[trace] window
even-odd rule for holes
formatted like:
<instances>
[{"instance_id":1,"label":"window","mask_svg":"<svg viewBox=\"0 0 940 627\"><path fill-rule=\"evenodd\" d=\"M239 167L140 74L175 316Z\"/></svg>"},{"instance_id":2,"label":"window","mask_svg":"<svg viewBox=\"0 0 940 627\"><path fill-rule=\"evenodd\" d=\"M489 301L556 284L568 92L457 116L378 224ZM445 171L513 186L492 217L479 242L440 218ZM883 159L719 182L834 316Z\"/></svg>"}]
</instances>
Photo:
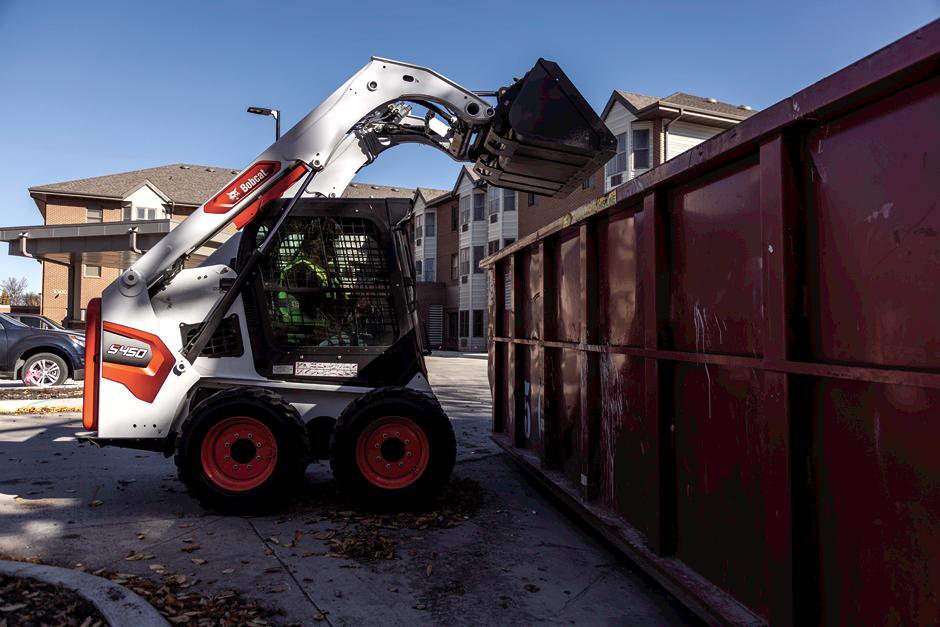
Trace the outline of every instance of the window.
<instances>
[{"instance_id":1,"label":"window","mask_svg":"<svg viewBox=\"0 0 940 627\"><path fill-rule=\"evenodd\" d=\"M436 215L433 211L425 214L425 224L424 222L425 230L425 235L428 237L436 236Z\"/></svg>"},{"instance_id":2,"label":"window","mask_svg":"<svg viewBox=\"0 0 940 627\"><path fill-rule=\"evenodd\" d=\"M459 278L458 267L458 255L455 253L451 253L451 280L455 280Z\"/></svg>"},{"instance_id":3,"label":"window","mask_svg":"<svg viewBox=\"0 0 940 627\"><path fill-rule=\"evenodd\" d=\"M483 310L473 310L473 337L484 337L484 314Z\"/></svg>"},{"instance_id":4,"label":"window","mask_svg":"<svg viewBox=\"0 0 940 627\"><path fill-rule=\"evenodd\" d=\"M90 278L101 278L101 266L93 265L84 265L83 276Z\"/></svg>"},{"instance_id":5,"label":"window","mask_svg":"<svg viewBox=\"0 0 940 627\"><path fill-rule=\"evenodd\" d=\"M458 337L458 316L457 312L448 312L447 337Z\"/></svg>"},{"instance_id":6,"label":"window","mask_svg":"<svg viewBox=\"0 0 940 627\"><path fill-rule=\"evenodd\" d=\"M535 193L531 192L527 194L527 206L532 206L536 204L537 197Z\"/></svg>"},{"instance_id":7,"label":"window","mask_svg":"<svg viewBox=\"0 0 940 627\"><path fill-rule=\"evenodd\" d=\"M460 257L460 275L467 275L470 273L469 252L469 248L466 247L459 250Z\"/></svg>"},{"instance_id":8,"label":"window","mask_svg":"<svg viewBox=\"0 0 940 627\"><path fill-rule=\"evenodd\" d=\"M488 243L488 254L491 255L496 253L499 249L499 240L494 240L489 242Z\"/></svg>"},{"instance_id":9,"label":"window","mask_svg":"<svg viewBox=\"0 0 940 627\"><path fill-rule=\"evenodd\" d=\"M414 236L416 245L420 245L419 241L423 236L423 221L424 217L422 213L415 216L415 223Z\"/></svg>"},{"instance_id":10,"label":"window","mask_svg":"<svg viewBox=\"0 0 940 627\"><path fill-rule=\"evenodd\" d=\"M484 220L485 200L485 195L482 193L473 193L473 221L480 221Z\"/></svg>"},{"instance_id":11,"label":"window","mask_svg":"<svg viewBox=\"0 0 940 627\"><path fill-rule=\"evenodd\" d=\"M424 261L424 271L425 281L432 282L436 282L436 266L435 259L429 258Z\"/></svg>"},{"instance_id":12,"label":"window","mask_svg":"<svg viewBox=\"0 0 940 627\"><path fill-rule=\"evenodd\" d=\"M507 268L504 272L504 308L507 312L512 310L512 272Z\"/></svg>"},{"instance_id":13,"label":"window","mask_svg":"<svg viewBox=\"0 0 940 627\"><path fill-rule=\"evenodd\" d=\"M608 189L620 185L623 181L623 173L627 171L626 150L626 133L621 133L616 136L617 144L617 152L613 158L606 164L605 170L605 174L608 180L607 185Z\"/></svg>"},{"instance_id":14,"label":"window","mask_svg":"<svg viewBox=\"0 0 940 627\"><path fill-rule=\"evenodd\" d=\"M458 207L456 204L451 207L451 231L458 231Z\"/></svg>"},{"instance_id":15,"label":"window","mask_svg":"<svg viewBox=\"0 0 940 627\"><path fill-rule=\"evenodd\" d=\"M86 209L86 223L99 223L103 222L103 212L102 208L98 205L89 205Z\"/></svg>"},{"instance_id":16,"label":"window","mask_svg":"<svg viewBox=\"0 0 940 627\"><path fill-rule=\"evenodd\" d=\"M499 204L500 190L493 186L489 186L487 190L486 201L487 214L492 216L499 213L500 208Z\"/></svg>"},{"instance_id":17,"label":"window","mask_svg":"<svg viewBox=\"0 0 940 627\"><path fill-rule=\"evenodd\" d=\"M460 224L463 226L468 225L470 221L471 201L470 196L462 196L459 201L460 207Z\"/></svg>"},{"instance_id":18,"label":"window","mask_svg":"<svg viewBox=\"0 0 940 627\"><path fill-rule=\"evenodd\" d=\"M459 311L459 329L461 337L469 337L469 311Z\"/></svg>"},{"instance_id":19,"label":"window","mask_svg":"<svg viewBox=\"0 0 940 627\"><path fill-rule=\"evenodd\" d=\"M398 339L399 332L384 244L374 223L366 218L291 215L275 235L272 247L259 264L259 272L262 289L259 303L269 322L265 331L274 345L282 350L345 346L389 346ZM263 237L276 218L272 216L259 221L254 242Z\"/></svg>"},{"instance_id":20,"label":"window","mask_svg":"<svg viewBox=\"0 0 940 627\"><path fill-rule=\"evenodd\" d=\"M415 263L415 270L416 278L420 281L422 278L422 260L416 260Z\"/></svg>"},{"instance_id":21,"label":"window","mask_svg":"<svg viewBox=\"0 0 940 627\"><path fill-rule=\"evenodd\" d=\"M516 192L512 190L504 189L503 192L503 212L511 212L516 210Z\"/></svg>"},{"instance_id":22,"label":"window","mask_svg":"<svg viewBox=\"0 0 940 627\"><path fill-rule=\"evenodd\" d=\"M155 208L130 205L126 205L124 208L124 220L155 220L158 216L158 210ZM165 211L161 208L159 212L161 218L164 215Z\"/></svg>"},{"instance_id":23,"label":"window","mask_svg":"<svg viewBox=\"0 0 940 627\"><path fill-rule=\"evenodd\" d=\"M650 129L634 129L632 132L632 145L633 166L634 170L647 169L650 167Z\"/></svg>"},{"instance_id":24,"label":"window","mask_svg":"<svg viewBox=\"0 0 940 627\"><path fill-rule=\"evenodd\" d=\"M479 274L483 272L482 268L479 264L485 256L485 246L473 246L474 261L474 265L473 270L474 274Z\"/></svg>"},{"instance_id":25,"label":"window","mask_svg":"<svg viewBox=\"0 0 940 627\"><path fill-rule=\"evenodd\" d=\"M582 189L585 190L589 189L593 187L595 182L595 174L591 173L582 183Z\"/></svg>"},{"instance_id":26,"label":"window","mask_svg":"<svg viewBox=\"0 0 940 627\"><path fill-rule=\"evenodd\" d=\"M503 240L503 247L508 246L515 242L515 238L507 238Z\"/></svg>"}]
</instances>

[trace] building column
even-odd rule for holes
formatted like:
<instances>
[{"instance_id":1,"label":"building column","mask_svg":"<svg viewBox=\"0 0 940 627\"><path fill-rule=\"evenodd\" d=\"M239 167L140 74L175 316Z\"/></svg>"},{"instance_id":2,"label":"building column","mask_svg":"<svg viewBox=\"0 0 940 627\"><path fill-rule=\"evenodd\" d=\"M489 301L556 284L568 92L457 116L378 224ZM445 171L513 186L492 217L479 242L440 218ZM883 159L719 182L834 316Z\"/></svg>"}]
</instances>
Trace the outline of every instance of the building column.
<instances>
[{"instance_id":1,"label":"building column","mask_svg":"<svg viewBox=\"0 0 940 627\"><path fill-rule=\"evenodd\" d=\"M81 257L78 255L71 255L68 270L68 289L67 326L72 327L76 326L75 323L81 321L81 298L82 276L82 268Z\"/></svg>"}]
</instances>

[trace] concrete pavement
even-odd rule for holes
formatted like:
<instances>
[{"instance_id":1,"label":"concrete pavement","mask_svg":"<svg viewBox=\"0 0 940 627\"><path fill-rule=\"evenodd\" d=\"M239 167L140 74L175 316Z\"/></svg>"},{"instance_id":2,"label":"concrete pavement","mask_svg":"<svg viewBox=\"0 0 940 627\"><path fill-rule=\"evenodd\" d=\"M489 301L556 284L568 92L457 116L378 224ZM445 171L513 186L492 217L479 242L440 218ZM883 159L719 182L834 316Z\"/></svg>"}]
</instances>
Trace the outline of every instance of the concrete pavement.
<instances>
[{"instance_id":1,"label":"concrete pavement","mask_svg":"<svg viewBox=\"0 0 940 627\"><path fill-rule=\"evenodd\" d=\"M397 545L394 560L364 561L332 556L325 538L352 528L335 517L341 504L322 502L331 493L328 464L316 462L308 471L308 490L315 498L280 515L248 518L218 516L205 510L187 496L176 479L172 462L157 454L117 449L98 450L75 441L72 434L81 427L76 413L0 417L0 552L20 558L37 557L48 563L74 567L76 563L147 576L162 573L184 573L195 588L210 595L233 589L285 613L278 620L307 623L322 616L329 624L452 624L563 623L678 624L695 620L669 596L620 561L533 490L488 439L490 405L485 360L445 355L428 358L431 381L454 424L459 446L455 477L478 481L485 495L480 512L452 528L382 529ZM128 562L129 553L145 558Z\"/></svg>"}]
</instances>

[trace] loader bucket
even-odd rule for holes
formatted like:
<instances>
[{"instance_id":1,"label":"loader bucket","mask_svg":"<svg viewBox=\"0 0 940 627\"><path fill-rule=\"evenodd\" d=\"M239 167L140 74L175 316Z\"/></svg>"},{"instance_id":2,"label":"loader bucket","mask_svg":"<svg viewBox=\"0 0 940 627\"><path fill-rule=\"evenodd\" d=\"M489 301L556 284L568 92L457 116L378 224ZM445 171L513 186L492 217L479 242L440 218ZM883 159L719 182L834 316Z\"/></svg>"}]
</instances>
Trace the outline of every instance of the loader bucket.
<instances>
[{"instance_id":1,"label":"loader bucket","mask_svg":"<svg viewBox=\"0 0 940 627\"><path fill-rule=\"evenodd\" d=\"M499 187L563 198L616 153L616 139L556 63L540 58L535 66L520 80L498 92L498 102L494 119L482 142L474 170L486 181Z\"/></svg>"}]
</instances>

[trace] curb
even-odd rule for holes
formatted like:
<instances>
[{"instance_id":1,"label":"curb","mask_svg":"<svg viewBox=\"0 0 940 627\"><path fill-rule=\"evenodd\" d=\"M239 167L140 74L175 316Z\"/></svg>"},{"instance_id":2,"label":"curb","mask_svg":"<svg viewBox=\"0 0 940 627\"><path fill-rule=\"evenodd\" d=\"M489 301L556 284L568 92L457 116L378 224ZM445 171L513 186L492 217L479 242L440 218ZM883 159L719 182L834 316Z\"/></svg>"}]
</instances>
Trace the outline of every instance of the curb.
<instances>
[{"instance_id":1,"label":"curb","mask_svg":"<svg viewBox=\"0 0 940 627\"><path fill-rule=\"evenodd\" d=\"M38 565L20 562L0 560L0 573L7 575L30 578L54 585L61 585L72 590L94 605L110 625L134 625L138 627L169 627L169 624L156 609L139 596L126 588L102 578L84 572L46 565Z\"/></svg>"},{"instance_id":2,"label":"curb","mask_svg":"<svg viewBox=\"0 0 940 627\"><path fill-rule=\"evenodd\" d=\"M6 400L0 400L0 414L30 413L29 410L48 411L53 409L65 412L79 412L82 410L83 400L80 396L74 398L52 399L32 400L28 399Z\"/></svg>"}]
</instances>

